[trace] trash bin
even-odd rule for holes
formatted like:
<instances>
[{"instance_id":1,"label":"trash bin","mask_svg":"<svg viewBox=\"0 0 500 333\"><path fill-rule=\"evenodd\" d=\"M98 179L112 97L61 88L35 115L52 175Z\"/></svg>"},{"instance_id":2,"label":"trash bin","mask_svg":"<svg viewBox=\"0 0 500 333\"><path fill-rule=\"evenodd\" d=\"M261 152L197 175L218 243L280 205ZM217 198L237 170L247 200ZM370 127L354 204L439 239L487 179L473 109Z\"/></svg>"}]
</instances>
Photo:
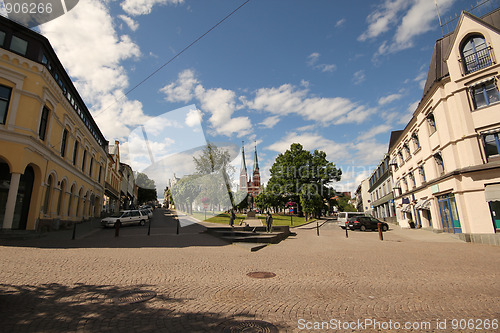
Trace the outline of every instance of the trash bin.
<instances>
[{"instance_id":1,"label":"trash bin","mask_svg":"<svg viewBox=\"0 0 500 333\"><path fill-rule=\"evenodd\" d=\"M412 221L409 222L410 228L415 228L415 223Z\"/></svg>"}]
</instances>

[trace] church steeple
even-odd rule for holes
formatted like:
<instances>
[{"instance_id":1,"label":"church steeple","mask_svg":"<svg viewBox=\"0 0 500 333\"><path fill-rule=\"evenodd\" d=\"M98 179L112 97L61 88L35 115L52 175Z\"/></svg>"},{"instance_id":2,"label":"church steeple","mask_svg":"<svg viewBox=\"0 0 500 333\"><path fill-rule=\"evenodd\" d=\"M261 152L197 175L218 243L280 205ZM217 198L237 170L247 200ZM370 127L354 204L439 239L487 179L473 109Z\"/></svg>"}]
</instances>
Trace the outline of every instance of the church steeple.
<instances>
[{"instance_id":1,"label":"church steeple","mask_svg":"<svg viewBox=\"0 0 500 333\"><path fill-rule=\"evenodd\" d=\"M254 174L256 171L259 172L258 160L257 153L257 148L255 145L254 161L254 165L253 170Z\"/></svg>"},{"instance_id":2,"label":"church steeple","mask_svg":"<svg viewBox=\"0 0 500 333\"><path fill-rule=\"evenodd\" d=\"M245 157L244 150L244 143L242 140L242 158L241 162L240 179L240 189L243 190L247 191L248 187L248 183L247 172Z\"/></svg>"}]
</instances>

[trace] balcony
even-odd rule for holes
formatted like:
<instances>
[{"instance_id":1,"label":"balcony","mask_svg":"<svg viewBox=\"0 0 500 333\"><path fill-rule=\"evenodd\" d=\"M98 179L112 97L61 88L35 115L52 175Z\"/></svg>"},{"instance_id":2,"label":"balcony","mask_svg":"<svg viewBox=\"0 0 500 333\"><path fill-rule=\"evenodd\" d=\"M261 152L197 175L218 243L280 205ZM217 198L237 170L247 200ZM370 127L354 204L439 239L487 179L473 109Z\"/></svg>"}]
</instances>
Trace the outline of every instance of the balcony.
<instances>
[{"instance_id":1,"label":"balcony","mask_svg":"<svg viewBox=\"0 0 500 333\"><path fill-rule=\"evenodd\" d=\"M491 47L487 47L468 55L463 57L460 61L462 64L461 68L462 72L462 76L475 72L486 67L490 66L495 63L493 51Z\"/></svg>"}]
</instances>

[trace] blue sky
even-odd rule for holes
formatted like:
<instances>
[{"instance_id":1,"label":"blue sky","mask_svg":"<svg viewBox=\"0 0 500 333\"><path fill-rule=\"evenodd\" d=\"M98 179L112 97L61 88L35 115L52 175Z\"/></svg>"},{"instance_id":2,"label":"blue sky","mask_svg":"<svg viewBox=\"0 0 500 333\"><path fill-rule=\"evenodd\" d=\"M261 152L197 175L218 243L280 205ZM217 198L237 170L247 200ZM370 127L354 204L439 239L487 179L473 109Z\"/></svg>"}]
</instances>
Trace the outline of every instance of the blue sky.
<instances>
[{"instance_id":1,"label":"blue sky","mask_svg":"<svg viewBox=\"0 0 500 333\"><path fill-rule=\"evenodd\" d=\"M120 140L122 156L136 170L157 170L148 174L162 187L175 171L178 177L193 172L192 153L207 141L228 145L235 159L234 164L239 171L238 150L244 140L247 153L247 167L252 168L252 153L256 142L264 181L269 178L268 170L278 153L285 151L294 142L299 142L308 150L320 149L328 153L327 157L344 171L343 180L334 186L340 190L351 191L366 177L387 151L390 131L404 128L420 99L435 41L442 36L433 0L334 1L320 0L251 0L227 20L128 95L123 95L245 1L228 0L82 0L68 14L38 27L41 33L49 39L108 141ZM471 7L476 1L437 0L444 21ZM161 163L162 168L150 168L151 163ZM145 131L149 147L145 143Z\"/></svg>"}]
</instances>

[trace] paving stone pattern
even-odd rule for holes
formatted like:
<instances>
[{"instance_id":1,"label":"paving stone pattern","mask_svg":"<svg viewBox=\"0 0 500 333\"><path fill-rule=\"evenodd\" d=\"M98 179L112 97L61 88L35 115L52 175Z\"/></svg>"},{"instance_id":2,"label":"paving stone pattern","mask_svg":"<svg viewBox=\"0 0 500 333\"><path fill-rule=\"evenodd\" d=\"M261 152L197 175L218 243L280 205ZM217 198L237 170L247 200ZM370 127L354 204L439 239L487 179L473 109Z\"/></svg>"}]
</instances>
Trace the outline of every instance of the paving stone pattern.
<instances>
[{"instance_id":1,"label":"paving stone pattern","mask_svg":"<svg viewBox=\"0 0 500 333\"><path fill-rule=\"evenodd\" d=\"M250 252L203 233L203 227L196 225L184 228L176 235L174 221L157 209L151 229L151 236L147 236L147 226L121 228L120 237L115 238L113 229L100 230L73 241L48 237L36 240L16 241L2 240L0 248L0 332L223 332L225 327L244 327L243 321L260 321L272 324L281 332L299 332L299 322L352 321L374 319L380 322L431 322L431 329L378 330L374 328L339 330L343 332L379 331L464 332L475 330L451 330L451 319L500 319L500 247L465 243L446 235L436 235L426 231L393 229L384 234L385 241L379 241L377 232L349 232L349 238L334 224L324 224L318 237L314 229L295 229L296 235L276 245L270 245L257 252ZM155 292L156 296L148 300L131 304L116 302L116 298L140 290ZM246 275L250 272L273 272L275 277L260 280ZM447 330L436 330L435 321L447 319ZM491 333L497 330L476 330Z\"/></svg>"}]
</instances>

